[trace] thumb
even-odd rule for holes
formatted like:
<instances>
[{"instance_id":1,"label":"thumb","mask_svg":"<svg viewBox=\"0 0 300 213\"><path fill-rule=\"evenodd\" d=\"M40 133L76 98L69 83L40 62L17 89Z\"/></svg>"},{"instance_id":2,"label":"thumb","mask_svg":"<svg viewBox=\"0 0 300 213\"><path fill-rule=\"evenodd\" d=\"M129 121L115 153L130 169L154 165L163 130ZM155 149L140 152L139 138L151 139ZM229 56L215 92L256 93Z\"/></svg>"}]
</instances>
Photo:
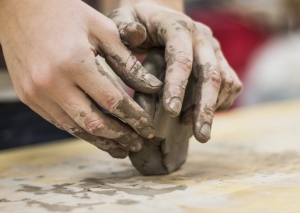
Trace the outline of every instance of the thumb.
<instances>
[{"instance_id":1,"label":"thumb","mask_svg":"<svg viewBox=\"0 0 300 213\"><path fill-rule=\"evenodd\" d=\"M153 75L151 75L131 53L127 48L121 41L118 30L113 21L101 14L96 11L94 15L91 16L91 20L89 23L89 41L92 46L93 50L96 50L96 53L105 58L105 60L112 69L123 81L126 85L137 91L151 94L156 93L160 90L162 86L162 82ZM106 91L110 91L108 87ZM114 86L119 87L119 84Z\"/></svg>"},{"instance_id":2,"label":"thumb","mask_svg":"<svg viewBox=\"0 0 300 213\"><path fill-rule=\"evenodd\" d=\"M119 31L121 39L124 44L130 48L134 48L140 45L145 41L146 37L147 36L145 27L142 24L138 23L137 15L136 14L133 7L124 7L118 9L111 12L108 16L116 25Z\"/></svg>"}]
</instances>

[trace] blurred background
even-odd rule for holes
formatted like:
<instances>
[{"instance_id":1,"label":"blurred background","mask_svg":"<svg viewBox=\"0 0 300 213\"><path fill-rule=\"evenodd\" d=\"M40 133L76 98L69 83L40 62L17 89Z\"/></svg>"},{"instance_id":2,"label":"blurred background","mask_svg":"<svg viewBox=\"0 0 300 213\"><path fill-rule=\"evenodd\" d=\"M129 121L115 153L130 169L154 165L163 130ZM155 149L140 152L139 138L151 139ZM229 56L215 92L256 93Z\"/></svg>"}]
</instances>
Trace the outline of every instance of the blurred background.
<instances>
[{"instance_id":1,"label":"blurred background","mask_svg":"<svg viewBox=\"0 0 300 213\"><path fill-rule=\"evenodd\" d=\"M244 91L235 103L233 107L243 106L296 98L300 98L300 0L185 0L186 13L193 19L209 26L213 31L215 36L220 42L223 52L229 63L237 73L244 84ZM63 132L41 118L30 109L19 101L13 89L1 50L0 53L0 149L4 149L26 145L71 137L68 133ZM106 15L118 5L118 0L86 0L85 2L100 11Z\"/></svg>"}]
</instances>

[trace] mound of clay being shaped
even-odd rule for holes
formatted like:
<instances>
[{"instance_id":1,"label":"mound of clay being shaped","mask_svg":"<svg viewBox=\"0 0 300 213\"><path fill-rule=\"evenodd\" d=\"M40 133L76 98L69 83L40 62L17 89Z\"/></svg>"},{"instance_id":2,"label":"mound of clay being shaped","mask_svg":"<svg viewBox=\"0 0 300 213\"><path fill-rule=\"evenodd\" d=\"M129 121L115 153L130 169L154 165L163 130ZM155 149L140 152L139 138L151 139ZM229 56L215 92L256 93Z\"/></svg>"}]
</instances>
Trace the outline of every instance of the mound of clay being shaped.
<instances>
[{"instance_id":1,"label":"mound of clay being shaped","mask_svg":"<svg viewBox=\"0 0 300 213\"><path fill-rule=\"evenodd\" d=\"M144 175L161 175L168 174L179 169L182 164L186 161L187 156L189 139L192 135L192 125L188 125L182 124L180 120L182 113L193 105L193 88L196 84L195 78L191 75L187 86L181 114L177 117L172 117L164 110L162 99L162 91L157 94L152 95L136 92L134 96L134 100L151 115L154 119L156 127L156 135L151 139L144 139L144 146L140 152L130 152L129 156L132 163L137 170ZM152 74L159 78L163 83L164 81L166 66L163 50L153 50L144 61L143 66Z\"/></svg>"}]
</instances>

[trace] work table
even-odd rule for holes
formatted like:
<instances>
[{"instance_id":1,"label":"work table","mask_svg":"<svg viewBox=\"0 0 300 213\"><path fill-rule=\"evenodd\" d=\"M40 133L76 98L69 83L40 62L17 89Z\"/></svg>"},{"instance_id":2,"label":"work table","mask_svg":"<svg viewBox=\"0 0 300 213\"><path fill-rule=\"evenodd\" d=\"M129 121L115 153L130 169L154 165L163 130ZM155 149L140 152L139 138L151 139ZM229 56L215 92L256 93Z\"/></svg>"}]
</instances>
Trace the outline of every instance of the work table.
<instances>
[{"instance_id":1,"label":"work table","mask_svg":"<svg viewBox=\"0 0 300 213\"><path fill-rule=\"evenodd\" d=\"M4 151L0 151L0 212L36 213L63 212L139 212L143 213L158 212L170 212L174 213L189 212L229 213L252 212L281 212L296 213L300 212L300 100L295 100L252 107L235 109L225 113L220 113L215 116L212 132L212 139L206 144L200 144L194 138L190 139L189 155L187 161L180 170L165 176L141 176L133 167L128 159L123 160L113 159L106 153L85 142L78 139L66 141L61 141Z\"/></svg>"}]
</instances>

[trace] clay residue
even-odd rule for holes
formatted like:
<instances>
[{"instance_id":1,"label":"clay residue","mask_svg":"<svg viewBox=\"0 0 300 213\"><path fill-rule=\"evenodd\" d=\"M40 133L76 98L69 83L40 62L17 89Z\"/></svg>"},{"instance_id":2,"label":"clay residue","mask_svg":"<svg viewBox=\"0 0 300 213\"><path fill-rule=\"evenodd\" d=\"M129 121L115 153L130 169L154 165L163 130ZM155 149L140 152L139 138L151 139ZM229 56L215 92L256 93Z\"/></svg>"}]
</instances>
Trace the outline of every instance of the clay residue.
<instances>
[{"instance_id":1,"label":"clay residue","mask_svg":"<svg viewBox=\"0 0 300 213\"><path fill-rule=\"evenodd\" d=\"M202 82L205 82L209 80L207 77L207 74L208 72L211 68L212 67L210 63L208 61L206 64L197 66L197 69L193 71L197 72L196 73L195 77Z\"/></svg>"},{"instance_id":2,"label":"clay residue","mask_svg":"<svg viewBox=\"0 0 300 213\"><path fill-rule=\"evenodd\" d=\"M132 104L130 100L129 102L129 98L124 98L123 100L119 102L117 106L115 106L114 115L115 113L118 117L123 118L136 130L143 136L147 138L149 138L153 137L155 131L154 126L153 120L141 109L143 108L132 106ZM151 127L151 131L145 131L144 133L145 128L147 130ZM139 109L141 110L137 110L137 108Z\"/></svg>"},{"instance_id":3,"label":"clay residue","mask_svg":"<svg viewBox=\"0 0 300 213\"><path fill-rule=\"evenodd\" d=\"M80 171L81 170L86 168L89 167L85 165L81 165L77 167Z\"/></svg>"},{"instance_id":4,"label":"clay residue","mask_svg":"<svg viewBox=\"0 0 300 213\"><path fill-rule=\"evenodd\" d=\"M27 179L25 178L15 178L12 180L17 181L23 181Z\"/></svg>"},{"instance_id":5,"label":"clay residue","mask_svg":"<svg viewBox=\"0 0 300 213\"><path fill-rule=\"evenodd\" d=\"M12 202L10 201L5 198L1 198L0 201L0 203Z\"/></svg>"},{"instance_id":6,"label":"clay residue","mask_svg":"<svg viewBox=\"0 0 300 213\"><path fill-rule=\"evenodd\" d=\"M117 204L126 205L131 205L141 203L139 201L128 199L121 199L116 202Z\"/></svg>"},{"instance_id":7,"label":"clay residue","mask_svg":"<svg viewBox=\"0 0 300 213\"><path fill-rule=\"evenodd\" d=\"M108 189L112 189L119 192L124 192L128 194L135 195L141 195L150 197L154 197L155 195L162 194L170 193L177 190L184 190L188 187L185 185L181 185L164 188L157 188L159 189L148 187L143 187L145 186L139 187L134 187L130 188L120 187L115 186L105 183L100 179L89 178L84 180L83 180L81 184L78 186L83 187L93 188Z\"/></svg>"},{"instance_id":8,"label":"clay residue","mask_svg":"<svg viewBox=\"0 0 300 213\"><path fill-rule=\"evenodd\" d=\"M90 207L97 205L104 204L103 202L87 204L80 204L80 203L74 206L58 204L51 204L38 201L27 199L26 202L28 206L37 205L40 207L52 212L69 212L75 209L81 208Z\"/></svg>"},{"instance_id":9,"label":"clay residue","mask_svg":"<svg viewBox=\"0 0 300 213\"><path fill-rule=\"evenodd\" d=\"M122 62L122 59L119 55L115 54L111 54L110 57L115 60L115 62L121 66L126 66L126 63Z\"/></svg>"},{"instance_id":10,"label":"clay residue","mask_svg":"<svg viewBox=\"0 0 300 213\"><path fill-rule=\"evenodd\" d=\"M144 187L145 186L137 187L119 187L112 185L114 183L105 183L104 180L92 178L88 178L81 181L81 183L77 185L69 183L51 185L54 186L50 189L44 189L41 187L24 184L21 185L21 189L16 190L19 192L25 192L32 193L36 195L41 195L50 193L52 194L71 195L74 197L82 199L88 199L90 194L94 194L112 196L119 192L123 192L132 195L140 195L150 197L154 197L155 195L162 194L170 193L177 190L184 190L188 187L185 185L180 185L169 187L164 188L160 188ZM74 187L82 189L74 191L72 188L74 188ZM112 178L108 178L115 182L119 182ZM71 189L69 186L73 186Z\"/></svg>"},{"instance_id":11,"label":"clay residue","mask_svg":"<svg viewBox=\"0 0 300 213\"><path fill-rule=\"evenodd\" d=\"M180 20L176 22L178 23L178 24L183 27L183 29L187 30L187 31L191 32L191 30L188 26L187 22L183 21L184 20Z\"/></svg>"},{"instance_id":12,"label":"clay residue","mask_svg":"<svg viewBox=\"0 0 300 213\"><path fill-rule=\"evenodd\" d=\"M22 188L17 190L18 191L26 192L31 193L38 195L46 194L50 193L67 195L71 195L74 197L83 199L87 199L89 198L88 193L92 193L97 194L112 196L116 193L116 189L101 190L102 191L98 190L91 189L91 187L79 187L82 189L78 191L74 191L73 189L68 188L68 186L74 185L69 183L64 183L66 184L61 184L51 185L54 187L50 189L44 189L40 187L24 184L21 185ZM96 188L98 187L93 187Z\"/></svg>"}]
</instances>

